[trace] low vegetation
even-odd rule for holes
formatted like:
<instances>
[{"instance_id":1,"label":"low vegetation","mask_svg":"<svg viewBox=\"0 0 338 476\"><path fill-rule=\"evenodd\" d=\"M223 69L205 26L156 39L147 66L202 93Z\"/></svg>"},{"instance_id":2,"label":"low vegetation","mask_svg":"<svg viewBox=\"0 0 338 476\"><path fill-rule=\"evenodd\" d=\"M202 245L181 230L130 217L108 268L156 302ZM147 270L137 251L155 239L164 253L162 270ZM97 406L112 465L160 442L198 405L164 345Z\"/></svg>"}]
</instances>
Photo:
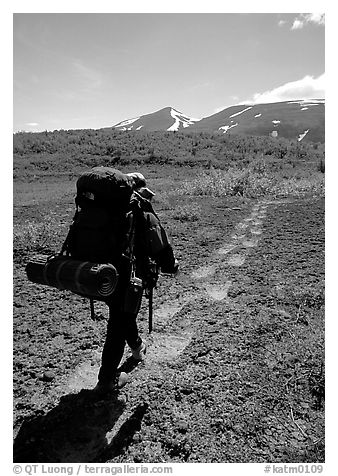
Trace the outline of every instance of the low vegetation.
<instances>
[{"instance_id":1,"label":"low vegetation","mask_svg":"<svg viewBox=\"0 0 338 476\"><path fill-rule=\"evenodd\" d=\"M69 224L60 225L59 221L50 216L47 213L42 219L27 221L24 223L15 223L13 229L13 237L14 261L19 262L30 254L33 253L41 253L54 254L61 249L60 244L64 241L67 234Z\"/></svg>"},{"instance_id":2,"label":"low vegetation","mask_svg":"<svg viewBox=\"0 0 338 476\"><path fill-rule=\"evenodd\" d=\"M240 169L247 168L253 161L256 167L267 167L277 171L286 168L310 167L314 170L323 170L324 158L324 144L316 144L266 137L231 135L204 133L156 132L148 133L123 132L110 129L61 131L34 133L15 133L14 138L14 172L16 178L22 178L55 173L72 174L85 167L100 165L119 167L131 164L160 164L198 166L205 168L213 167L225 170L235 167Z\"/></svg>"},{"instance_id":3,"label":"low vegetation","mask_svg":"<svg viewBox=\"0 0 338 476\"><path fill-rule=\"evenodd\" d=\"M255 172L250 164L247 168L240 169L236 167L231 168L226 171L222 170L211 170L201 172L198 177L192 180L186 181L178 192L182 194L193 195L224 196L239 196L249 198L259 198L267 196L278 198L290 196L324 196L324 175L315 171L311 174L305 172L289 177L277 172L262 170Z\"/></svg>"}]
</instances>

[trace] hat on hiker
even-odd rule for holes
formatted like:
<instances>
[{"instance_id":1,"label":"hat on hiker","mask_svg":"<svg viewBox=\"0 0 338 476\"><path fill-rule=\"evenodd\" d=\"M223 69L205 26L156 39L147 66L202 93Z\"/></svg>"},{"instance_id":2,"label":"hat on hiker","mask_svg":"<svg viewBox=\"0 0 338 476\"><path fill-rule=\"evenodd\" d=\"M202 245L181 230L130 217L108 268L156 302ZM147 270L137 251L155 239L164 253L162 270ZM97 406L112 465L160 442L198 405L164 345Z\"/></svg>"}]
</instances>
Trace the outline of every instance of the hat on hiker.
<instances>
[{"instance_id":1,"label":"hat on hiker","mask_svg":"<svg viewBox=\"0 0 338 476\"><path fill-rule=\"evenodd\" d=\"M151 200L154 195L155 197L155 193L148 188L146 187L142 187L136 191L143 197L149 200Z\"/></svg>"},{"instance_id":2,"label":"hat on hiker","mask_svg":"<svg viewBox=\"0 0 338 476\"><path fill-rule=\"evenodd\" d=\"M127 175L133 179L137 192L145 198L149 200L154 196L155 196L155 193L148 188L146 186L146 181L144 175L138 172L134 172L132 173L128 173Z\"/></svg>"},{"instance_id":3,"label":"hat on hiker","mask_svg":"<svg viewBox=\"0 0 338 476\"><path fill-rule=\"evenodd\" d=\"M144 187L146 186L146 182L145 178L142 173L136 172L132 172L134 173L128 173L127 175L133 179L135 184L135 187L138 188Z\"/></svg>"}]
</instances>

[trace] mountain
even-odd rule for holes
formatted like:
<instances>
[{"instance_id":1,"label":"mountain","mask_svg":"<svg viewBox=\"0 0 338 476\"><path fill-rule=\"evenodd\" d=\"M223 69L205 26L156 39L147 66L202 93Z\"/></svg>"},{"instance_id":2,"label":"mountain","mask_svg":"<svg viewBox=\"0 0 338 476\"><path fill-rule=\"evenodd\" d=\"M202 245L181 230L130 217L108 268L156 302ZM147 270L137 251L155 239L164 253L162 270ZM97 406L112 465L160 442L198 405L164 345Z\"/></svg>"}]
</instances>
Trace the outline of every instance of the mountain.
<instances>
[{"instance_id":1,"label":"mountain","mask_svg":"<svg viewBox=\"0 0 338 476\"><path fill-rule=\"evenodd\" d=\"M315 142L325 142L325 99L311 99L259 104L244 104L229 107L213 115L200 119L193 119L171 107L167 107L152 113L123 121L113 126L113 128L121 130L165 131L204 132L280 137Z\"/></svg>"},{"instance_id":2,"label":"mountain","mask_svg":"<svg viewBox=\"0 0 338 476\"><path fill-rule=\"evenodd\" d=\"M125 120L113 126L113 128L125 131L130 130L136 131L141 129L144 131L174 131L188 127L199 120L191 118L171 107L166 107L158 111L131 119Z\"/></svg>"},{"instance_id":3,"label":"mountain","mask_svg":"<svg viewBox=\"0 0 338 476\"><path fill-rule=\"evenodd\" d=\"M250 105L238 105L227 108L211 116L204 118L189 128L189 132L220 132L231 134L253 135L279 137L317 142L324 142L325 118L325 101L321 99L316 99L309 101L302 100Z\"/></svg>"}]
</instances>

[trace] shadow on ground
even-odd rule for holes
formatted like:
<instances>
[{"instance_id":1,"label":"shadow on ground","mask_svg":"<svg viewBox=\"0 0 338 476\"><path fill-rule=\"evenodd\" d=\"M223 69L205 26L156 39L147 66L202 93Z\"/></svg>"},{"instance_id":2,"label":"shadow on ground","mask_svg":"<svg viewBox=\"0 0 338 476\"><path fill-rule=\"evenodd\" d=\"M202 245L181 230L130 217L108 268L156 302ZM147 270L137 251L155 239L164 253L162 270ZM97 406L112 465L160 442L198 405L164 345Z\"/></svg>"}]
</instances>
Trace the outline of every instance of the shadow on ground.
<instances>
[{"instance_id":1,"label":"shadow on ground","mask_svg":"<svg viewBox=\"0 0 338 476\"><path fill-rule=\"evenodd\" d=\"M135 432L140 428L142 419L147 409L147 404L140 404L130 417L125 421L109 444L106 437L107 433L112 431L117 421L124 411L126 404L124 398L116 394L111 394L104 397L99 397L93 392L89 390L82 390L77 394L71 394L61 397L59 404L45 415L37 417L23 423L14 442L13 458L14 462L48 462L52 463L69 462L93 462L107 454L111 458L121 453L129 444Z\"/></svg>"}]
</instances>

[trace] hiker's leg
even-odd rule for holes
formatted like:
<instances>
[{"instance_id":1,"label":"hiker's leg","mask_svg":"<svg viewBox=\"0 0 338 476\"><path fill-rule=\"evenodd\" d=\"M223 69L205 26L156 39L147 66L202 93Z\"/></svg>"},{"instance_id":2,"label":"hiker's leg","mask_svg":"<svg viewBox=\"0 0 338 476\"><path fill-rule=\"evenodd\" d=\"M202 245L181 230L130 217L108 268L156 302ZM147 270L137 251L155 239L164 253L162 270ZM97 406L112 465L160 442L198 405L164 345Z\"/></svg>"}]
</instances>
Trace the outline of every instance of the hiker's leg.
<instances>
[{"instance_id":1,"label":"hiker's leg","mask_svg":"<svg viewBox=\"0 0 338 476\"><path fill-rule=\"evenodd\" d=\"M128 284L127 278L129 275L127 271L122 268L118 287L109 304L109 318L106 337L102 353L101 366L98 377L99 383L105 383L109 382L115 378L118 367L123 355L126 340L129 345L133 349L139 346L142 342L138 334L136 319L140 304L134 315L123 311L126 292L126 288Z\"/></svg>"},{"instance_id":2,"label":"hiker's leg","mask_svg":"<svg viewBox=\"0 0 338 476\"><path fill-rule=\"evenodd\" d=\"M125 338L128 344L131 349L135 349L141 345L142 344L142 340L139 335L136 319L138 314L134 314L126 313L125 312L123 321Z\"/></svg>"},{"instance_id":3,"label":"hiker's leg","mask_svg":"<svg viewBox=\"0 0 338 476\"><path fill-rule=\"evenodd\" d=\"M118 367L123 355L126 340L124 324L123 323L123 313L119 310L110 305L109 308L109 321L108 321L106 337L102 353L100 370L98 376L99 383L109 383L115 378Z\"/></svg>"},{"instance_id":4,"label":"hiker's leg","mask_svg":"<svg viewBox=\"0 0 338 476\"><path fill-rule=\"evenodd\" d=\"M136 349L142 344L142 340L139 335L137 324L137 316L141 306L142 296L141 299L136 299L135 306L132 313L128 312L124 313L123 323L126 340L128 344L131 349Z\"/></svg>"}]
</instances>

